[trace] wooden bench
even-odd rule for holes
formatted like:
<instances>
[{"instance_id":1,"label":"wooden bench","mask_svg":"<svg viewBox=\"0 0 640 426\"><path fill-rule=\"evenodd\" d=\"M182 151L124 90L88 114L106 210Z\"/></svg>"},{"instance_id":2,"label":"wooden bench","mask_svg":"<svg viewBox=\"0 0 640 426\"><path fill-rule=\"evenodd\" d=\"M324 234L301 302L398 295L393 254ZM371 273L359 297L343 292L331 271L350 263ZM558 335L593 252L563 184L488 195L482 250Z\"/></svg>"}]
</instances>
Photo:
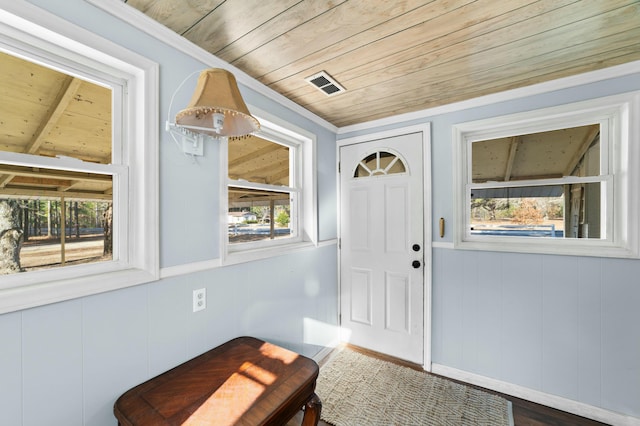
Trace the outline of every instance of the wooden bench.
<instances>
[{"instance_id":1,"label":"wooden bench","mask_svg":"<svg viewBox=\"0 0 640 426\"><path fill-rule=\"evenodd\" d=\"M114 414L121 426L164 425L274 425L283 426L304 407L303 426L317 425L321 410L321 403L314 391L319 368L313 360L275 345L250 337L241 337L230 341L125 392L114 404Z\"/></svg>"}]
</instances>

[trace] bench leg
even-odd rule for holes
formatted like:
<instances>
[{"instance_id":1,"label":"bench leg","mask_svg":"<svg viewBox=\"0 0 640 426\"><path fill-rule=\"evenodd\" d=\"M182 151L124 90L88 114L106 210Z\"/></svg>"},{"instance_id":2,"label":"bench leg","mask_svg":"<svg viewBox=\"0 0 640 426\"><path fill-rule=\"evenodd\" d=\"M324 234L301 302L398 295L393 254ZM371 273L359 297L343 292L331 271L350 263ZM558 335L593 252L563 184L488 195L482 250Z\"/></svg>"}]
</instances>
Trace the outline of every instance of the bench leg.
<instances>
[{"instance_id":1,"label":"bench leg","mask_svg":"<svg viewBox=\"0 0 640 426\"><path fill-rule=\"evenodd\" d=\"M321 414L322 404L320 398L314 393L310 400L306 403L303 417L302 426L317 426Z\"/></svg>"}]
</instances>

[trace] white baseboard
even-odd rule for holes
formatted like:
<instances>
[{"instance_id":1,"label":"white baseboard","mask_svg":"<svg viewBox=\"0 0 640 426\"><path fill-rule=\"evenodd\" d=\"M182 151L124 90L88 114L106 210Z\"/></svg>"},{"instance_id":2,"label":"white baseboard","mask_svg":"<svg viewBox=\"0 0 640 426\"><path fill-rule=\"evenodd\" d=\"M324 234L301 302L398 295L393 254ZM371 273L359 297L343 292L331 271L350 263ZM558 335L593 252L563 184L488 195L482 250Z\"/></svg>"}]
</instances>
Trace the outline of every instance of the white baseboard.
<instances>
[{"instance_id":1,"label":"white baseboard","mask_svg":"<svg viewBox=\"0 0 640 426\"><path fill-rule=\"evenodd\" d=\"M528 388L494 379L442 365L433 363L431 372L440 375L453 379L479 386L550 407L605 423L617 426L640 426L640 418L625 415L572 400L538 391Z\"/></svg>"},{"instance_id":2,"label":"white baseboard","mask_svg":"<svg viewBox=\"0 0 640 426\"><path fill-rule=\"evenodd\" d=\"M313 360L317 363L319 363L329 356L335 348L336 347L325 347L315 355L313 356Z\"/></svg>"}]
</instances>

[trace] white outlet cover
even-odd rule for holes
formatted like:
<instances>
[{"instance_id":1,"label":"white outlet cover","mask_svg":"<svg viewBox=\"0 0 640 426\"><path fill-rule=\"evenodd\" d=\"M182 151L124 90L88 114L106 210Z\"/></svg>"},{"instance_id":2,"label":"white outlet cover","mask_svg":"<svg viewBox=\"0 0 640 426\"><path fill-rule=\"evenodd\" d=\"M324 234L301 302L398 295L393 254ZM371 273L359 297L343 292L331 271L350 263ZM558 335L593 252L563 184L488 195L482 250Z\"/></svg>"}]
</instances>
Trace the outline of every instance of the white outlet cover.
<instances>
[{"instance_id":1,"label":"white outlet cover","mask_svg":"<svg viewBox=\"0 0 640 426\"><path fill-rule=\"evenodd\" d=\"M193 312L195 312L203 310L206 308L206 290L207 289L203 288L201 289L193 290Z\"/></svg>"}]
</instances>

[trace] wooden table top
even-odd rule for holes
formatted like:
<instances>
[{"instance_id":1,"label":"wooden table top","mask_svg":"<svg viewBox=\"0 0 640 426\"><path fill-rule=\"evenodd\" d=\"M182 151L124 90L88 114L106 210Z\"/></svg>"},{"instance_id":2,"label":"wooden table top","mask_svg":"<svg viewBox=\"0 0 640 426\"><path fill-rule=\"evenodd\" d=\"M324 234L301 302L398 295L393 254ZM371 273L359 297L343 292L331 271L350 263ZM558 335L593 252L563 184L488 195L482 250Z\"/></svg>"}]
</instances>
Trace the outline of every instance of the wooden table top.
<instances>
[{"instance_id":1,"label":"wooden table top","mask_svg":"<svg viewBox=\"0 0 640 426\"><path fill-rule=\"evenodd\" d=\"M114 412L121 425L282 425L297 413L313 394L319 370L318 365L312 360L296 353L252 337L240 337L215 348L126 392L116 401Z\"/></svg>"}]
</instances>

